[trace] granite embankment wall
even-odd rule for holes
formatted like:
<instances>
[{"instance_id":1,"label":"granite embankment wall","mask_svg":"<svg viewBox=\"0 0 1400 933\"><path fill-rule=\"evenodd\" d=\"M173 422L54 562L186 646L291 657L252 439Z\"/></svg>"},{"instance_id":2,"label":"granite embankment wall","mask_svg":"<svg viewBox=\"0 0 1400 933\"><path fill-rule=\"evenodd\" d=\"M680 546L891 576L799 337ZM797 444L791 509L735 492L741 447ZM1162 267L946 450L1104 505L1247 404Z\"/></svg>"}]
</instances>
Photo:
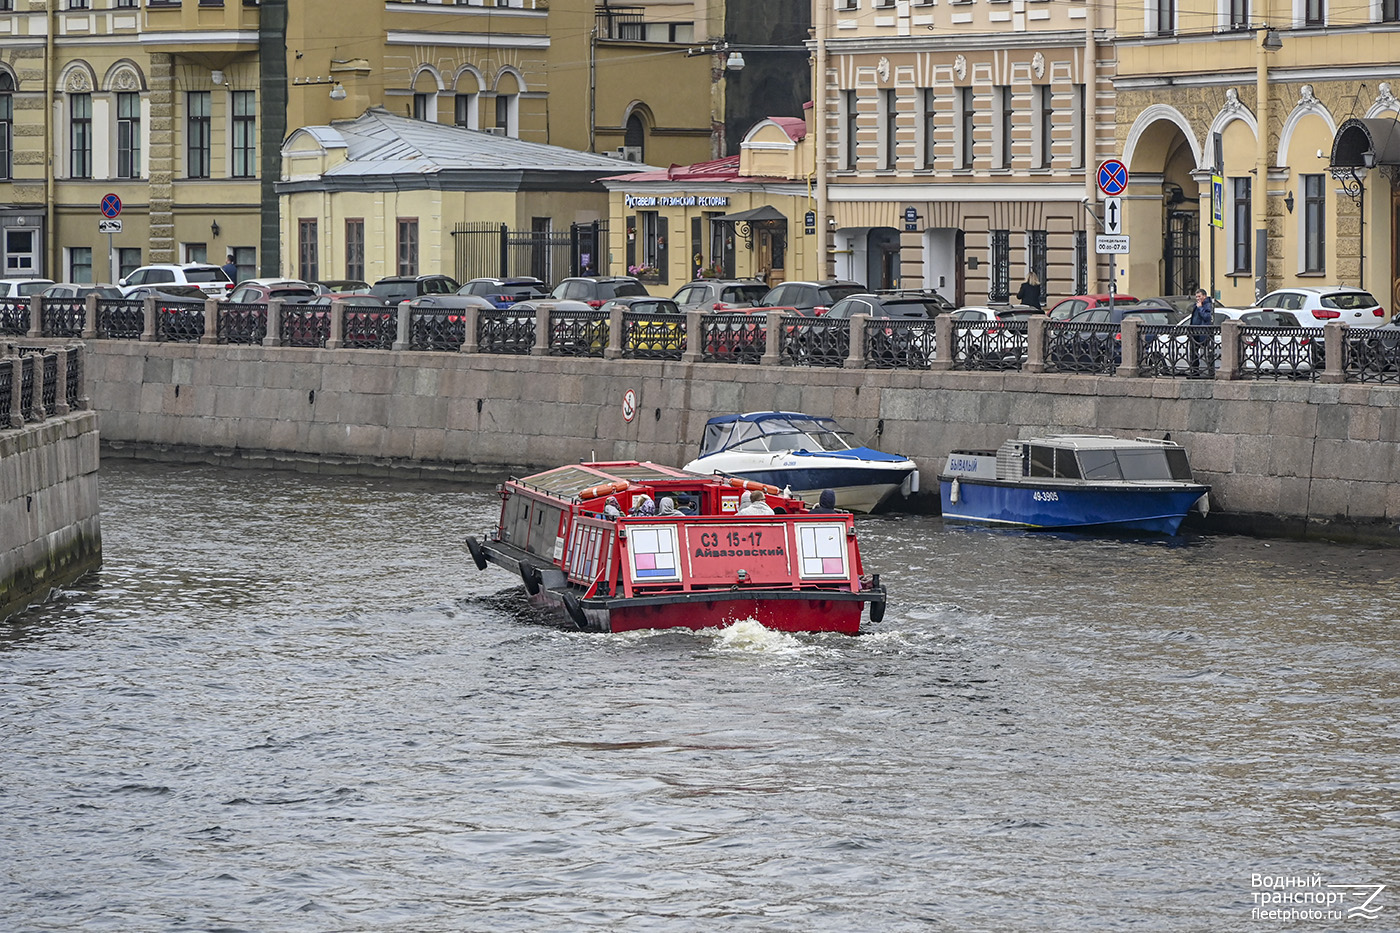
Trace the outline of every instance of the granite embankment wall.
<instances>
[{"instance_id":1,"label":"granite embankment wall","mask_svg":"<svg viewBox=\"0 0 1400 933\"><path fill-rule=\"evenodd\" d=\"M360 472L407 470L423 476L471 476L496 481L505 472L590 458L647 459L682 465L694 456L705 420L717 413L784 408L833 415L883 448L911 456L921 465L925 494L936 496L936 472L951 448L993 448L1006 438L1053 431L1169 436L1187 446L1199 478L1212 484L1212 526L1254 532L1400 541L1400 484L1394 483L1400 434L1400 387L1254 381L1156 379L1046 374L856 370L450 353L299 349L119 341L90 341L89 388L110 453ZM623 418L622 399L627 389L636 391L639 409L631 423Z\"/></svg>"},{"instance_id":2,"label":"granite embankment wall","mask_svg":"<svg viewBox=\"0 0 1400 933\"><path fill-rule=\"evenodd\" d=\"M77 411L0 432L0 621L44 596L54 587L61 587L100 563L101 543L98 495L99 438L97 413L91 411Z\"/></svg>"}]
</instances>

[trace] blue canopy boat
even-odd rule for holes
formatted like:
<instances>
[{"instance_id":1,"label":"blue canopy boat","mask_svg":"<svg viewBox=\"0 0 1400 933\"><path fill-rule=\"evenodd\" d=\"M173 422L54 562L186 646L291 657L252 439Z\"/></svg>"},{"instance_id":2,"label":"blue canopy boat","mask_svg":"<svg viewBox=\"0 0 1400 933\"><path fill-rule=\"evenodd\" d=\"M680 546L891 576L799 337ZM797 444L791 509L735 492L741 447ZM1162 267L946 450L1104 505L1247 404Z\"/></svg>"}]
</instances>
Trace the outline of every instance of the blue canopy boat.
<instances>
[{"instance_id":1,"label":"blue canopy boat","mask_svg":"<svg viewBox=\"0 0 1400 933\"><path fill-rule=\"evenodd\" d=\"M1209 486L1194 481L1185 449L1169 440L1083 435L1052 435L1037 438L1008 440L996 451L952 451L939 478L942 509L945 520L1039 529L1174 534L1192 506L1207 514Z\"/></svg>"},{"instance_id":2,"label":"blue canopy boat","mask_svg":"<svg viewBox=\"0 0 1400 933\"><path fill-rule=\"evenodd\" d=\"M918 491L918 469L913 460L851 443L852 435L830 418L792 412L770 411L714 417L707 422L698 458L685 465L686 470L703 474L720 473L786 489L810 504L816 504L823 489L833 489L838 509L870 513L897 491L907 495Z\"/></svg>"}]
</instances>

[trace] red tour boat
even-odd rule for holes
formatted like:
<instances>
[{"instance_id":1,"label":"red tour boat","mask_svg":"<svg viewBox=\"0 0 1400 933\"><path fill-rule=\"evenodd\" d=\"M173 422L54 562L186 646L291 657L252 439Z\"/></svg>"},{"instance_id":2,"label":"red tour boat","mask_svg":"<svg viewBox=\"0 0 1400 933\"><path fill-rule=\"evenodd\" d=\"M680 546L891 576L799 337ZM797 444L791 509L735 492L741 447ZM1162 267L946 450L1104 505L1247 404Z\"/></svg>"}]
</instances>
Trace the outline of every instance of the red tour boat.
<instances>
[{"instance_id":1,"label":"red tour boat","mask_svg":"<svg viewBox=\"0 0 1400 933\"><path fill-rule=\"evenodd\" d=\"M499 525L484 543L468 536L467 546L479 570L492 563L519 575L533 601L564 611L580 630L621 632L639 629L722 627L748 618L780 631L857 633L865 604L869 603L872 623L883 618L886 595L877 575L865 576L850 513L814 513L798 496L783 496L775 487L737 478L698 475L648 462L590 462L560 467L503 484ZM743 491L762 489L775 515L736 515ZM657 505L669 497L681 511L674 514L629 515L645 495ZM609 497L616 497L623 516L611 519L604 512Z\"/></svg>"}]
</instances>

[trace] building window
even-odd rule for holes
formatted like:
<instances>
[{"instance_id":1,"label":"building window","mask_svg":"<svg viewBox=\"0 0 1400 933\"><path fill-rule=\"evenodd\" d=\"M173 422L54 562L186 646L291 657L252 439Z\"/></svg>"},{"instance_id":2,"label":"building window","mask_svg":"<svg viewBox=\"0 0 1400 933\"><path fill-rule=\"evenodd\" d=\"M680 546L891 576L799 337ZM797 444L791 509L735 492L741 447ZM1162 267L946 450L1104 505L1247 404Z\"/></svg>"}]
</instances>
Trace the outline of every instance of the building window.
<instances>
[{"instance_id":1,"label":"building window","mask_svg":"<svg viewBox=\"0 0 1400 933\"><path fill-rule=\"evenodd\" d=\"M254 177L257 173L257 159L256 142L257 134L254 91L233 91L232 96L232 154L233 160L232 173L234 177Z\"/></svg>"},{"instance_id":2,"label":"building window","mask_svg":"<svg viewBox=\"0 0 1400 933\"><path fill-rule=\"evenodd\" d=\"M256 277L256 247L248 246L235 246L230 249L233 255L236 268L235 283Z\"/></svg>"},{"instance_id":3,"label":"building window","mask_svg":"<svg viewBox=\"0 0 1400 933\"><path fill-rule=\"evenodd\" d=\"M345 278L352 281L365 281L364 250L364 219L346 219L345 236Z\"/></svg>"},{"instance_id":4,"label":"building window","mask_svg":"<svg viewBox=\"0 0 1400 933\"><path fill-rule=\"evenodd\" d=\"M69 10L86 10L90 8L89 0L69 0L68 7ZM72 281L80 281L76 279Z\"/></svg>"},{"instance_id":5,"label":"building window","mask_svg":"<svg viewBox=\"0 0 1400 933\"><path fill-rule=\"evenodd\" d=\"M496 126L502 128L507 136L518 137L518 94L498 94L495 99L495 114Z\"/></svg>"},{"instance_id":6,"label":"building window","mask_svg":"<svg viewBox=\"0 0 1400 933\"><path fill-rule=\"evenodd\" d=\"M996 168L1009 169L1012 163L1012 140L1013 106L1012 89L1008 86L995 87L994 101L996 112L994 147L994 164Z\"/></svg>"},{"instance_id":7,"label":"building window","mask_svg":"<svg viewBox=\"0 0 1400 933\"><path fill-rule=\"evenodd\" d=\"M36 230L8 228L4 230L4 257L6 274L13 276L33 276L38 252Z\"/></svg>"},{"instance_id":8,"label":"building window","mask_svg":"<svg viewBox=\"0 0 1400 933\"><path fill-rule=\"evenodd\" d=\"M92 112L91 95L86 93L70 94L70 175L74 178L92 178Z\"/></svg>"},{"instance_id":9,"label":"building window","mask_svg":"<svg viewBox=\"0 0 1400 933\"><path fill-rule=\"evenodd\" d=\"M1083 295L1088 293L1088 266L1089 258L1087 236L1086 230L1076 230L1074 239L1075 285L1074 294Z\"/></svg>"},{"instance_id":10,"label":"building window","mask_svg":"<svg viewBox=\"0 0 1400 933\"><path fill-rule=\"evenodd\" d=\"M138 248L123 247L117 249L118 269L118 278L124 279L142 265L142 250Z\"/></svg>"},{"instance_id":11,"label":"building window","mask_svg":"<svg viewBox=\"0 0 1400 933\"><path fill-rule=\"evenodd\" d=\"M658 239L660 235L659 230L658 211L640 211L637 215L638 244L637 265L650 270L660 270Z\"/></svg>"},{"instance_id":12,"label":"building window","mask_svg":"<svg viewBox=\"0 0 1400 933\"><path fill-rule=\"evenodd\" d=\"M0 179L9 179L12 175L12 158L13 114L12 93L14 89L13 79L8 73L0 72Z\"/></svg>"},{"instance_id":13,"label":"building window","mask_svg":"<svg viewBox=\"0 0 1400 933\"><path fill-rule=\"evenodd\" d=\"M418 219L414 219L400 219L397 224L398 230L397 271L399 275L418 275L419 247L419 238Z\"/></svg>"},{"instance_id":14,"label":"building window","mask_svg":"<svg viewBox=\"0 0 1400 933\"><path fill-rule=\"evenodd\" d=\"M92 249L88 247L72 247L68 249L69 268L68 273L69 277L68 281L75 283L92 283Z\"/></svg>"},{"instance_id":15,"label":"building window","mask_svg":"<svg viewBox=\"0 0 1400 933\"><path fill-rule=\"evenodd\" d=\"M425 121L429 119L429 95L426 93L416 93L413 95L412 112L413 119Z\"/></svg>"},{"instance_id":16,"label":"building window","mask_svg":"<svg viewBox=\"0 0 1400 933\"><path fill-rule=\"evenodd\" d=\"M1233 30L1244 29L1250 25L1250 19L1249 0L1230 0L1229 13L1229 28Z\"/></svg>"},{"instance_id":17,"label":"building window","mask_svg":"<svg viewBox=\"0 0 1400 933\"><path fill-rule=\"evenodd\" d=\"M1320 174L1302 175L1304 194L1303 227L1304 253L1304 273L1323 273L1325 269L1325 232L1326 204L1324 180L1325 176Z\"/></svg>"},{"instance_id":18,"label":"building window","mask_svg":"<svg viewBox=\"0 0 1400 933\"><path fill-rule=\"evenodd\" d=\"M184 262L191 263L203 263L207 262L207 243L203 242L188 242L183 245Z\"/></svg>"},{"instance_id":19,"label":"building window","mask_svg":"<svg viewBox=\"0 0 1400 933\"><path fill-rule=\"evenodd\" d=\"M319 280L318 257L319 259L318 222L314 219L300 219L298 223L298 277L305 282L313 282Z\"/></svg>"},{"instance_id":20,"label":"building window","mask_svg":"<svg viewBox=\"0 0 1400 933\"><path fill-rule=\"evenodd\" d=\"M1247 177L1231 179L1232 184L1233 206L1232 219L1233 223L1232 238L1233 255L1231 261L1231 268L1234 274L1246 274L1252 270L1251 255L1251 179Z\"/></svg>"},{"instance_id":21,"label":"building window","mask_svg":"<svg viewBox=\"0 0 1400 933\"><path fill-rule=\"evenodd\" d=\"M1010 271L1009 230L990 230L991 242L990 276L988 300L992 302L1004 302L1009 299Z\"/></svg>"},{"instance_id":22,"label":"building window","mask_svg":"<svg viewBox=\"0 0 1400 933\"><path fill-rule=\"evenodd\" d=\"M855 169L857 165L858 151L857 126L857 99L855 89L842 90L842 111L844 130L844 150L843 167L847 169Z\"/></svg>"},{"instance_id":23,"label":"building window","mask_svg":"<svg viewBox=\"0 0 1400 933\"><path fill-rule=\"evenodd\" d=\"M209 178L211 169L211 92L188 92L187 97L187 173L189 178Z\"/></svg>"},{"instance_id":24,"label":"building window","mask_svg":"<svg viewBox=\"0 0 1400 933\"><path fill-rule=\"evenodd\" d=\"M116 94L117 122L117 178L139 178L141 173L141 133L140 94L132 92L125 92Z\"/></svg>"},{"instance_id":25,"label":"building window","mask_svg":"<svg viewBox=\"0 0 1400 933\"><path fill-rule=\"evenodd\" d=\"M1051 168L1053 159L1053 89L1048 84L1036 87L1037 103L1037 168Z\"/></svg>"},{"instance_id":26,"label":"building window","mask_svg":"<svg viewBox=\"0 0 1400 933\"><path fill-rule=\"evenodd\" d=\"M1027 260L1028 272L1036 274L1039 284L1039 303L1044 308L1048 292L1047 230L1030 230L1026 232L1028 253Z\"/></svg>"},{"instance_id":27,"label":"building window","mask_svg":"<svg viewBox=\"0 0 1400 933\"><path fill-rule=\"evenodd\" d=\"M137 9L139 0L116 0L115 7L119 9Z\"/></svg>"},{"instance_id":28,"label":"building window","mask_svg":"<svg viewBox=\"0 0 1400 933\"><path fill-rule=\"evenodd\" d=\"M472 129L478 129L478 114L477 95L473 93L466 94L460 93L455 96L454 103L454 124L461 127Z\"/></svg>"},{"instance_id":29,"label":"building window","mask_svg":"<svg viewBox=\"0 0 1400 933\"><path fill-rule=\"evenodd\" d=\"M1087 123L1087 87L1083 84L1075 84L1073 88L1073 98L1074 102L1071 156L1071 168L1082 169L1085 165L1085 149L1092 142L1085 139L1085 134Z\"/></svg>"},{"instance_id":30,"label":"building window","mask_svg":"<svg viewBox=\"0 0 1400 933\"><path fill-rule=\"evenodd\" d=\"M1386 22L1400 22L1400 0L1382 0L1381 9L1381 21Z\"/></svg>"},{"instance_id":31,"label":"building window","mask_svg":"<svg viewBox=\"0 0 1400 933\"><path fill-rule=\"evenodd\" d=\"M924 168L933 168L935 164L936 152L935 134L936 130L936 96L933 88L921 88L922 108L921 123L923 136L921 161Z\"/></svg>"},{"instance_id":32,"label":"building window","mask_svg":"<svg viewBox=\"0 0 1400 933\"><path fill-rule=\"evenodd\" d=\"M972 169L974 161L974 93L972 87L960 87L958 91L958 131L957 148L958 154L957 169Z\"/></svg>"},{"instance_id":33,"label":"building window","mask_svg":"<svg viewBox=\"0 0 1400 933\"><path fill-rule=\"evenodd\" d=\"M1163 36L1169 36L1174 34L1176 29L1176 0L1155 0L1155 8L1152 23L1156 35Z\"/></svg>"},{"instance_id":34,"label":"building window","mask_svg":"<svg viewBox=\"0 0 1400 933\"><path fill-rule=\"evenodd\" d=\"M890 170L895 169L897 161L897 98L895 89L888 89L881 92L882 121L884 140L883 168Z\"/></svg>"},{"instance_id":35,"label":"building window","mask_svg":"<svg viewBox=\"0 0 1400 933\"><path fill-rule=\"evenodd\" d=\"M1325 0L1305 0L1305 15L1304 17L1306 26L1324 26L1326 23L1326 15Z\"/></svg>"}]
</instances>

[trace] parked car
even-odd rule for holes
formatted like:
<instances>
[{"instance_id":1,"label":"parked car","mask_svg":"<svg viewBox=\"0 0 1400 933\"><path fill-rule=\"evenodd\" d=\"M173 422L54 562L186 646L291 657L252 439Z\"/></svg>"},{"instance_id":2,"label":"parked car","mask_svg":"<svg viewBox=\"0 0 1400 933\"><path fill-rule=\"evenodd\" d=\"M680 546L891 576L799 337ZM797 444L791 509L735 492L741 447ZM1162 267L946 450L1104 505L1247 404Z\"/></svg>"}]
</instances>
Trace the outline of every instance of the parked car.
<instances>
[{"instance_id":1,"label":"parked car","mask_svg":"<svg viewBox=\"0 0 1400 933\"><path fill-rule=\"evenodd\" d=\"M1364 381L1373 381L1382 376L1388 381L1396 381L1385 374L1400 373L1400 321L1393 319L1385 324L1370 328L1358 329L1348 335L1350 361L1348 365L1362 372Z\"/></svg>"},{"instance_id":2,"label":"parked car","mask_svg":"<svg viewBox=\"0 0 1400 933\"><path fill-rule=\"evenodd\" d=\"M1068 297L1058 302L1051 308L1048 317L1053 320L1068 320L1076 314L1088 309L1102 305L1107 306L1110 302L1110 296L1106 293L1079 295ZM1113 296L1113 303L1134 303L1138 300L1131 295L1117 294Z\"/></svg>"},{"instance_id":3,"label":"parked car","mask_svg":"<svg viewBox=\"0 0 1400 933\"><path fill-rule=\"evenodd\" d=\"M452 277L441 274L426 274L413 276L391 276L380 279L370 288L369 293L389 301L399 302L425 295L454 295L461 287Z\"/></svg>"},{"instance_id":4,"label":"parked car","mask_svg":"<svg viewBox=\"0 0 1400 933\"><path fill-rule=\"evenodd\" d=\"M1349 286L1296 286L1277 290L1266 295L1248 310L1279 310L1292 312L1304 327L1321 327L1332 322L1340 322L1355 327L1374 327L1386 323L1388 318L1385 310L1369 292Z\"/></svg>"},{"instance_id":5,"label":"parked car","mask_svg":"<svg viewBox=\"0 0 1400 933\"><path fill-rule=\"evenodd\" d=\"M1271 373L1309 379L1313 371L1325 367L1325 347L1322 340L1305 334L1285 334L1249 333L1241 333L1241 371L1246 372ZM1203 345L1209 343L1208 354L1195 353L1195 362L1207 362L1212 370L1221 364L1221 339L1218 331L1206 339L1183 333L1157 336L1154 340L1145 342L1140 363L1142 370L1153 375L1179 374L1192 369L1193 357L1190 340L1196 339ZM1211 322L1217 328L1226 320L1238 320L1244 328L1302 329L1297 314L1267 309L1235 309L1215 307ZM1179 327L1189 326L1189 316L1175 322Z\"/></svg>"},{"instance_id":6,"label":"parked car","mask_svg":"<svg viewBox=\"0 0 1400 933\"><path fill-rule=\"evenodd\" d=\"M780 283L769 290L757 304L756 308L776 308L793 309L804 316L821 315L842 299L855 294L868 293L868 289L856 282L840 280L821 281L792 281Z\"/></svg>"},{"instance_id":7,"label":"parked car","mask_svg":"<svg viewBox=\"0 0 1400 933\"><path fill-rule=\"evenodd\" d=\"M90 294L95 294L100 298L123 298L121 289L110 284L57 283L49 286L39 293L43 299L84 299Z\"/></svg>"},{"instance_id":8,"label":"parked car","mask_svg":"<svg viewBox=\"0 0 1400 933\"><path fill-rule=\"evenodd\" d=\"M945 297L935 289L929 288L912 288L908 289L890 289L878 290L874 292L877 296L886 297L893 297L925 300L930 307L937 307L938 311L933 313L942 313L956 311L958 306Z\"/></svg>"},{"instance_id":9,"label":"parked car","mask_svg":"<svg viewBox=\"0 0 1400 933\"><path fill-rule=\"evenodd\" d=\"M233 303L254 304L264 304L274 299L279 299L289 303L306 303L317 297L315 286L300 280L272 279L246 280L236 286L229 295L228 300Z\"/></svg>"},{"instance_id":10,"label":"parked car","mask_svg":"<svg viewBox=\"0 0 1400 933\"><path fill-rule=\"evenodd\" d=\"M159 300L166 300L179 302L202 301L208 297L200 287L193 285L169 284L130 287L123 290L122 297L127 299L142 300L153 295Z\"/></svg>"},{"instance_id":11,"label":"parked car","mask_svg":"<svg viewBox=\"0 0 1400 933\"><path fill-rule=\"evenodd\" d=\"M140 267L119 281L123 289L123 295L129 297L131 289L140 286L184 285L197 286L206 296L222 299L227 295L233 284L220 266L203 263L187 263L183 264L154 264Z\"/></svg>"},{"instance_id":12,"label":"parked car","mask_svg":"<svg viewBox=\"0 0 1400 933\"><path fill-rule=\"evenodd\" d=\"M55 283L50 279L29 278L27 279L0 279L0 299L9 298L25 297L40 293L45 289Z\"/></svg>"},{"instance_id":13,"label":"parked car","mask_svg":"<svg viewBox=\"0 0 1400 933\"><path fill-rule=\"evenodd\" d=\"M648 315L650 319L632 322L630 327L624 327L625 348L630 351L677 352L685 348L685 340L681 327L683 310L675 300L668 298L645 296L626 296L606 301L599 310L610 314L615 307L627 312Z\"/></svg>"},{"instance_id":14,"label":"parked car","mask_svg":"<svg viewBox=\"0 0 1400 933\"><path fill-rule=\"evenodd\" d=\"M1018 369L1028 356L1028 336L1024 323L1033 316L1039 317L1041 313L1027 306L967 306L950 312L949 316L957 322L983 322L991 325L979 333L968 333L961 337L954 331L953 359L967 368L982 369Z\"/></svg>"},{"instance_id":15,"label":"parked car","mask_svg":"<svg viewBox=\"0 0 1400 933\"><path fill-rule=\"evenodd\" d=\"M769 290L765 284L756 279L700 279L685 284L674 294L673 299L682 312L697 311L703 312L746 309L750 308L763 299Z\"/></svg>"},{"instance_id":16,"label":"parked car","mask_svg":"<svg viewBox=\"0 0 1400 933\"><path fill-rule=\"evenodd\" d=\"M943 303L930 297L900 293L877 294L861 293L840 299L820 319L790 327L785 337L790 347L790 354L796 361L821 365L838 365L850 352L850 333L848 327L834 326L836 321L847 321L858 314L885 321L902 320L930 321L944 310ZM920 368L926 366L930 357L924 347L932 345L906 330L890 326L876 327L869 328L869 352L873 358L898 366Z\"/></svg>"},{"instance_id":17,"label":"parked car","mask_svg":"<svg viewBox=\"0 0 1400 933\"><path fill-rule=\"evenodd\" d=\"M322 280L312 284L316 287L320 294L369 294L371 286L362 280L348 280Z\"/></svg>"},{"instance_id":18,"label":"parked car","mask_svg":"<svg viewBox=\"0 0 1400 933\"><path fill-rule=\"evenodd\" d=\"M1195 301L1194 295L1173 295L1169 296L1156 296L1145 300L1145 301L1168 306L1183 316L1190 314L1194 307Z\"/></svg>"},{"instance_id":19,"label":"parked car","mask_svg":"<svg viewBox=\"0 0 1400 933\"><path fill-rule=\"evenodd\" d=\"M649 292L637 278L629 276L582 276L565 278L549 293L552 299L584 301L594 308L599 308L608 300L619 297L636 296L648 296Z\"/></svg>"},{"instance_id":20,"label":"parked car","mask_svg":"<svg viewBox=\"0 0 1400 933\"><path fill-rule=\"evenodd\" d=\"M458 290L458 294L471 295L486 298L495 308L506 308L519 301L543 298L549 296L549 289L546 283L535 277L509 277L507 278L475 278L465 284Z\"/></svg>"}]
</instances>

